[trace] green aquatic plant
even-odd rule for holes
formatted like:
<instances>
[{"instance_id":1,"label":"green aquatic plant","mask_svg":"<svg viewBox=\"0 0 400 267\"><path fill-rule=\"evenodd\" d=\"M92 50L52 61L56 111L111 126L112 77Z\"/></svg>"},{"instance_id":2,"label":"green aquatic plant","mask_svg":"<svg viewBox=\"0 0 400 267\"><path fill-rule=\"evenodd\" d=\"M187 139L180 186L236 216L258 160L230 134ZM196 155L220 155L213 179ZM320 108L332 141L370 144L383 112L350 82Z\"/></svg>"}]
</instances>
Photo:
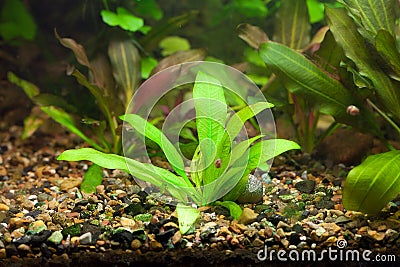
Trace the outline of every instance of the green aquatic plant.
<instances>
[{"instance_id":1,"label":"green aquatic plant","mask_svg":"<svg viewBox=\"0 0 400 267\"><path fill-rule=\"evenodd\" d=\"M311 153L316 145L326 136L335 130L336 124L332 124L325 133L318 136L317 125L321 114L317 103L310 101L309 98L296 94L289 88L287 83L276 77L275 70L268 66L268 71L266 74L264 62L256 52L249 49L244 52L247 60L253 69L262 69L257 72L263 75L269 74L268 77L261 76L256 76L256 82L263 84L262 90L267 97L276 104L278 110L282 111L284 117L290 124L303 151ZM274 26L274 30L272 40L297 51L306 51L312 49L319 41L327 29L322 27L311 40L311 35L312 23L322 20L324 7L319 1L293 0L282 1L275 15ZM253 48L258 49L261 44L269 40L267 34L259 28L248 24L240 24L237 29L239 36Z\"/></svg>"},{"instance_id":2,"label":"green aquatic plant","mask_svg":"<svg viewBox=\"0 0 400 267\"><path fill-rule=\"evenodd\" d=\"M202 206L224 196L224 202L218 204L229 208L235 217L241 216L237 205L233 201L237 199L244 190L250 173L259 166L264 166L267 161L288 150L299 149L298 145L291 141L280 139L265 139L262 134L240 142L232 141L237 137L245 122L264 110L273 106L266 102L259 102L246 106L229 117L224 90L218 80L206 73L199 71L193 87L193 98L196 115L196 127L198 135L199 144L192 158L189 171L185 168L184 161L178 150L162 131L137 114L126 114L120 117L123 120L139 134L158 144L165 155L174 172L155 166L150 163L143 163L134 159L113 154L107 154L91 148L64 151L57 159L72 161L88 160L101 167L112 169L120 169L143 181L147 182L159 188L161 192L171 196L178 201L177 209L181 231L186 232L193 224L199 214L198 210L190 205Z\"/></svg>"},{"instance_id":3,"label":"green aquatic plant","mask_svg":"<svg viewBox=\"0 0 400 267\"><path fill-rule=\"evenodd\" d=\"M319 112L330 115L334 118L336 122L351 126L361 131L375 135L393 151L370 156L360 165L351 170L346 180L343 193L343 204L347 210L356 210L368 213L377 213L392 199L400 192L399 161L400 151L393 148L383 134L381 128L382 119L400 135L400 93L398 89L400 84L400 52L397 41L399 37L397 33L399 8L398 2L394 0L384 2L374 2L363 0L339 0L343 7L337 8L326 8L326 17L329 28L313 52L304 55L285 45L270 41L257 42L259 54L268 67L292 94L306 98L318 108Z\"/></svg>"}]
</instances>

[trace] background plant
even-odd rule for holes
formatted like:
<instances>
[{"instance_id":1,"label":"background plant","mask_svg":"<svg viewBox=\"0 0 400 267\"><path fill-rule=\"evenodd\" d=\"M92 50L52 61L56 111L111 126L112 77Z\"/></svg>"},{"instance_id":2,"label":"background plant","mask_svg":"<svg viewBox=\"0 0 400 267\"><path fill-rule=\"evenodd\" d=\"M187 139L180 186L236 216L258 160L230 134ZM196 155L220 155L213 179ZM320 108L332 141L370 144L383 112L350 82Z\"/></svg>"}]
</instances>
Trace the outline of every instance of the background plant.
<instances>
[{"instance_id":1,"label":"background plant","mask_svg":"<svg viewBox=\"0 0 400 267\"><path fill-rule=\"evenodd\" d=\"M377 115L379 115L399 133L399 93L397 89L399 85L399 51L397 45L396 27L398 18L398 2L394 1L373 5L369 1L357 0L340 1L344 7L340 8L326 8L326 15L329 28L317 50L306 57L284 45L270 41L259 43L259 54L268 67L281 81L290 92L297 96L305 97L317 105L319 112L333 116L338 123L342 123L372 134L378 137L392 149L382 133ZM389 200L394 198L400 189L398 170L398 149L382 154L371 156L360 165L352 170L347 178L343 194L343 203L347 209L375 213L382 209Z\"/></svg>"},{"instance_id":2,"label":"background plant","mask_svg":"<svg viewBox=\"0 0 400 267\"><path fill-rule=\"evenodd\" d=\"M274 73L269 72L270 77L265 77L265 70L258 70L253 77L256 82L265 84L262 89L267 97L277 105L279 109L290 123L301 146L303 151L311 153L315 146L320 142L317 139L317 125L320 115L318 104L305 97L295 94L283 84L281 80L277 79ZM295 50L302 51L306 51L314 48L322 39L327 29L326 27L319 29L311 41L312 23L323 19L323 4L317 1L301 1L289 0L287 1L282 1L275 15L274 25L273 40ZM258 49L260 43L270 40L263 31L256 27L246 24L241 24L238 28L239 36L254 48ZM252 64L250 67L256 70L263 67L264 63L254 51L247 49L245 53L248 62ZM320 140L331 133L336 127L335 122L321 135Z\"/></svg>"},{"instance_id":3,"label":"background plant","mask_svg":"<svg viewBox=\"0 0 400 267\"><path fill-rule=\"evenodd\" d=\"M196 123L198 134L199 144L190 165L190 177L186 173L183 159L176 148L162 132L143 118L135 114L127 114L120 117L139 133L159 145L176 174L148 163L142 163L134 159L128 158L113 154L105 154L90 148L64 151L57 159L74 161L83 160L89 160L96 164L105 168L120 169L130 173L139 179L150 183L160 189L162 193L167 193L179 201L177 208L181 231L186 232L200 213L195 209L186 205L192 202L197 205L205 205L228 193L222 204L229 207L233 212L239 207L233 202L244 190L250 172L271 158L288 150L300 148L296 143L282 139L270 140L261 140L261 135L234 144L233 139L239 134L244 122L272 105L266 102L259 102L245 107L236 113L227 122L227 107L223 87L214 77L199 71L193 89L193 97L196 114ZM238 212L233 213L239 216Z\"/></svg>"}]
</instances>

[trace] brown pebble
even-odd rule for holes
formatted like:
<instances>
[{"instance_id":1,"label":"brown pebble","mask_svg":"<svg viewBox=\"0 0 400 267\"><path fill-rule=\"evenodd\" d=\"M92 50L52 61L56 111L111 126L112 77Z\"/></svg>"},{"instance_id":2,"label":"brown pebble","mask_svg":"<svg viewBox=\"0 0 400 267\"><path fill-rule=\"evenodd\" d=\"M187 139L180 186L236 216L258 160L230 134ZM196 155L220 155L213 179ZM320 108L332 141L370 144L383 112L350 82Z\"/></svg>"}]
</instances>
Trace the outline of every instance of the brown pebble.
<instances>
[{"instance_id":1,"label":"brown pebble","mask_svg":"<svg viewBox=\"0 0 400 267\"><path fill-rule=\"evenodd\" d=\"M131 249L135 250L139 249L142 245L141 241L137 239L134 239L131 243Z\"/></svg>"},{"instance_id":2,"label":"brown pebble","mask_svg":"<svg viewBox=\"0 0 400 267\"><path fill-rule=\"evenodd\" d=\"M149 246L150 244L150 249L155 251L159 251L163 249L162 244L159 242L155 240L151 240L153 241L150 241Z\"/></svg>"},{"instance_id":3,"label":"brown pebble","mask_svg":"<svg viewBox=\"0 0 400 267\"><path fill-rule=\"evenodd\" d=\"M63 191L67 191L75 187L79 187L82 182L82 180L78 178L74 178L70 177L62 182L60 186L60 190Z\"/></svg>"},{"instance_id":4,"label":"brown pebble","mask_svg":"<svg viewBox=\"0 0 400 267\"><path fill-rule=\"evenodd\" d=\"M6 249L5 248L1 248L3 249L0 249L0 259L5 259L7 257L6 253Z\"/></svg>"},{"instance_id":5,"label":"brown pebble","mask_svg":"<svg viewBox=\"0 0 400 267\"><path fill-rule=\"evenodd\" d=\"M181 239L182 236L180 231L176 231L172 238L171 239L171 240L174 245L178 243Z\"/></svg>"},{"instance_id":6,"label":"brown pebble","mask_svg":"<svg viewBox=\"0 0 400 267\"><path fill-rule=\"evenodd\" d=\"M6 205L2 203L0 203L0 211L8 211L9 209L10 208Z\"/></svg>"},{"instance_id":7,"label":"brown pebble","mask_svg":"<svg viewBox=\"0 0 400 267\"><path fill-rule=\"evenodd\" d=\"M235 246L239 244L239 240L235 237L234 237L230 240L230 244L233 246Z\"/></svg>"}]
</instances>

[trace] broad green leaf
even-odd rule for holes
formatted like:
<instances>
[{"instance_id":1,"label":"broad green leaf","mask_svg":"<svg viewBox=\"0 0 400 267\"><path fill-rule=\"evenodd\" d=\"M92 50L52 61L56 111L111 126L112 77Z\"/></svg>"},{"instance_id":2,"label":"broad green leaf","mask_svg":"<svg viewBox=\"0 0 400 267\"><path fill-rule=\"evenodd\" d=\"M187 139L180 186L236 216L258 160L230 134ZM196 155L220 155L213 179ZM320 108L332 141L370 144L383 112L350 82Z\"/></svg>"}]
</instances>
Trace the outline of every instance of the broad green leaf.
<instances>
[{"instance_id":1,"label":"broad green leaf","mask_svg":"<svg viewBox=\"0 0 400 267\"><path fill-rule=\"evenodd\" d=\"M175 147L161 131L153 125L141 117L135 114L127 114L120 116L120 119L125 121L129 123L133 127L142 135L148 138L156 143L160 146L163 151L169 162L176 172L184 178L187 182L187 186L191 186L191 184L187 177L185 172L185 168L183 160L181 156Z\"/></svg>"},{"instance_id":2,"label":"broad green leaf","mask_svg":"<svg viewBox=\"0 0 400 267\"><path fill-rule=\"evenodd\" d=\"M95 192L96 192L96 186L101 185L103 178L103 174L102 169L99 165L94 164L89 167L89 168L85 174L84 173L84 178L80 187L83 192L89 194Z\"/></svg>"},{"instance_id":3,"label":"broad green leaf","mask_svg":"<svg viewBox=\"0 0 400 267\"><path fill-rule=\"evenodd\" d=\"M372 214L378 213L382 208L400 192L400 151L397 150L370 156L361 164L350 171L346 179L343 192L343 201L344 207L348 210L354 210Z\"/></svg>"},{"instance_id":4,"label":"broad green leaf","mask_svg":"<svg viewBox=\"0 0 400 267\"><path fill-rule=\"evenodd\" d=\"M27 81L20 78L10 71L10 72L7 73L8 80L12 83L22 88L27 96L31 99L40 93L39 88L35 85Z\"/></svg>"},{"instance_id":5,"label":"broad green leaf","mask_svg":"<svg viewBox=\"0 0 400 267\"><path fill-rule=\"evenodd\" d=\"M221 140L225 132L225 126L227 114L227 107L223 88L218 80L207 74L199 71L197 75L195 84L193 90L193 97L196 114L196 123L200 149L199 168L206 168L202 177L203 184L207 184L217 178L213 168L215 168L211 162L216 160L215 156L217 151L216 150L220 145Z\"/></svg>"},{"instance_id":6,"label":"broad green leaf","mask_svg":"<svg viewBox=\"0 0 400 267\"><path fill-rule=\"evenodd\" d=\"M281 43L293 49L298 50L304 47L308 44L309 40L310 32L311 27L309 21L307 5L305 0L286 0L282 1L281 5L276 15L274 27L275 28L273 38L274 41Z\"/></svg>"},{"instance_id":7,"label":"broad green leaf","mask_svg":"<svg viewBox=\"0 0 400 267\"><path fill-rule=\"evenodd\" d=\"M19 0L5 0L1 8L0 19L0 35L5 41L9 41L21 37L27 40L32 40L36 37L37 26L32 16L27 9L23 1Z\"/></svg>"},{"instance_id":8,"label":"broad green leaf","mask_svg":"<svg viewBox=\"0 0 400 267\"><path fill-rule=\"evenodd\" d=\"M387 111L393 114L398 118L400 118L400 98L400 94L390 79L386 74L384 70L380 68L375 59L372 55L364 40L358 31L356 26L352 19L347 14L344 8L335 9L327 8L326 11L327 20L331 30L336 40L342 47L347 57L351 59L357 66L361 75L368 77L373 82L377 95L384 105Z\"/></svg>"},{"instance_id":9,"label":"broad green leaf","mask_svg":"<svg viewBox=\"0 0 400 267\"><path fill-rule=\"evenodd\" d=\"M103 148L98 145L77 128L73 119L68 113L63 110L59 108L56 108L52 106L49 106L40 108L47 114L54 120L62 125L85 141L89 144L95 148L99 150L103 150Z\"/></svg>"},{"instance_id":10,"label":"broad green leaf","mask_svg":"<svg viewBox=\"0 0 400 267\"><path fill-rule=\"evenodd\" d=\"M242 213L242 210L240 206L234 202L230 201L216 201L215 204L221 206L222 206L229 209L230 213L234 218L234 219L238 220Z\"/></svg>"},{"instance_id":11,"label":"broad green leaf","mask_svg":"<svg viewBox=\"0 0 400 267\"><path fill-rule=\"evenodd\" d=\"M268 66L280 79L287 89L293 93L318 104L319 111L324 114L332 115L338 122L344 123L365 131L381 136L380 130L371 111L365 108L362 103L345 88L340 82L328 75L308 60L302 55L283 45L273 42L269 42L262 45L259 52L261 56ZM356 105L360 110L359 116L352 116L346 113L346 108L350 105Z\"/></svg>"},{"instance_id":12,"label":"broad green leaf","mask_svg":"<svg viewBox=\"0 0 400 267\"><path fill-rule=\"evenodd\" d=\"M307 0L306 2L307 4L309 16L309 19L310 23L315 23L320 21L324 19L324 3L321 2L317 0Z\"/></svg>"},{"instance_id":13,"label":"broad green leaf","mask_svg":"<svg viewBox=\"0 0 400 267\"><path fill-rule=\"evenodd\" d=\"M246 0L233 0L233 7L239 12L248 17L258 17L263 18L268 14L268 10L266 6L264 1L260 0L254 0L250 1Z\"/></svg>"},{"instance_id":14,"label":"broad green leaf","mask_svg":"<svg viewBox=\"0 0 400 267\"><path fill-rule=\"evenodd\" d=\"M162 50L162 52L161 52L163 56L167 56L179 51L186 51L190 49L190 44L188 40L184 38L177 36L169 36L165 38L159 43L159 45Z\"/></svg>"},{"instance_id":15,"label":"broad green leaf","mask_svg":"<svg viewBox=\"0 0 400 267\"><path fill-rule=\"evenodd\" d=\"M269 41L268 37L264 31L259 28L259 27L244 23L245 24L239 24L237 28L238 36L247 43L247 44L256 49L258 49L260 45L261 44L266 42Z\"/></svg>"},{"instance_id":16,"label":"broad green leaf","mask_svg":"<svg viewBox=\"0 0 400 267\"><path fill-rule=\"evenodd\" d=\"M178 221L181 234L184 234L190 230L194 225L197 219L200 215L200 211L197 209L190 206L187 206L183 204L179 203L176 207L176 209L178 217Z\"/></svg>"},{"instance_id":17,"label":"broad green leaf","mask_svg":"<svg viewBox=\"0 0 400 267\"><path fill-rule=\"evenodd\" d=\"M140 58L139 52L129 39L124 41L115 41L111 42L108 49L108 53L111 63L114 77L117 83L122 87L124 96L123 102L126 108L131 100L133 96L135 90L138 86L141 77L140 73L141 69Z\"/></svg>"},{"instance_id":18,"label":"broad green leaf","mask_svg":"<svg viewBox=\"0 0 400 267\"><path fill-rule=\"evenodd\" d=\"M181 201L188 201L187 196L190 196L195 202L199 196L194 187L188 187L186 181L181 177L176 175L165 169L157 167L151 164L144 163L128 158L123 157L115 154L106 154L91 148L81 148L83 149L67 150L65 151L56 159L61 160L75 161L88 160L104 168L111 169L119 169L131 174L139 179L150 183L158 187L162 191L164 190L168 192L174 197Z\"/></svg>"},{"instance_id":19,"label":"broad green leaf","mask_svg":"<svg viewBox=\"0 0 400 267\"><path fill-rule=\"evenodd\" d=\"M129 31L134 32L138 30L142 27L143 27L144 23L143 19L135 16L128 10L122 7L118 7L116 13L113 12L108 10L102 10L101 13L102 18L105 23L111 26L118 26L125 30Z\"/></svg>"},{"instance_id":20,"label":"broad green leaf","mask_svg":"<svg viewBox=\"0 0 400 267\"><path fill-rule=\"evenodd\" d=\"M392 34L385 30L379 30L376 37L376 41L375 45L377 50L380 54L386 61L387 62L389 62L392 69L399 77L400 75L400 54L397 48L396 44L396 40L393 36Z\"/></svg>"},{"instance_id":21,"label":"broad green leaf","mask_svg":"<svg viewBox=\"0 0 400 267\"><path fill-rule=\"evenodd\" d=\"M224 128L226 120L227 108L223 89L219 81L209 75L202 72L198 72L193 90L193 97L196 114L196 124L198 133L199 143L206 139L210 139L214 144L214 146L218 146L224 132Z\"/></svg>"},{"instance_id":22,"label":"broad green leaf","mask_svg":"<svg viewBox=\"0 0 400 267\"><path fill-rule=\"evenodd\" d=\"M373 44L378 31L382 29L386 30L393 35L395 31L396 14L398 7L398 1L394 0L341 0L341 1L347 9L351 16L358 25L358 29L362 36L367 39Z\"/></svg>"}]
</instances>

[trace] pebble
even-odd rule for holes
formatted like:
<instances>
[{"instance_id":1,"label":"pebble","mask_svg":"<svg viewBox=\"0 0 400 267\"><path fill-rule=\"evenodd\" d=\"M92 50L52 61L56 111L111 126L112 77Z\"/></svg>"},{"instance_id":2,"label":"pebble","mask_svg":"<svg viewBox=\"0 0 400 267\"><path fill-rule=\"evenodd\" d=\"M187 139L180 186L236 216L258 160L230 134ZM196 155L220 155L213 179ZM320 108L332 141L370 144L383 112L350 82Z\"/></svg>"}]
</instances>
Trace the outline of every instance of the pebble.
<instances>
[{"instance_id":1,"label":"pebble","mask_svg":"<svg viewBox=\"0 0 400 267\"><path fill-rule=\"evenodd\" d=\"M67 191L75 187L79 187L82 182L82 180L78 178L69 177L69 178L63 181L60 185L60 190L63 191Z\"/></svg>"},{"instance_id":2,"label":"pebble","mask_svg":"<svg viewBox=\"0 0 400 267\"><path fill-rule=\"evenodd\" d=\"M131 249L135 250L139 249L142 245L141 241L137 239L134 239L131 243Z\"/></svg>"},{"instance_id":3,"label":"pebble","mask_svg":"<svg viewBox=\"0 0 400 267\"><path fill-rule=\"evenodd\" d=\"M120 220L120 224L124 227L130 228L134 228L136 224L135 220L124 217L121 217Z\"/></svg>"},{"instance_id":4,"label":"pebble","mask_svg":"<svg viewBox=\"0 0 400 267\"><path fill-rule=\"evenodd\" d=\"M1 248L0 251L0 259L5 259L7 257L6 250L5 248Z\"/></svg>"},{"instance_id":5,"label":"pebble","mask_svg":"<svg viewBox=\"0 0 400 267\"><path fill-rule=\"evenodd\" d=\"M254 212L255 211L249 208L244 208L242 213L238 220L238 223L241 224L247 225L252 223L256 221L257 219L258 214Z\"/></svg>"},{"instance_id":6,"label":"pebble","mask_svg":"<svg viewBox=\"0 0 400 267\"><path fill-rule=\"evenodd\" d=\"M298 182L295 184L295 188L299 190L300 192L310 194L314 191L315 187L316 184L314 180L305 180L303 181Z\"/></svg>"},{"instance_id":7,"label":"pebble","mask_svg":"<svg viewBox=\"0 0 400 267\"><path fill-rule=\"evenodd\" d=\"M0 211L8 211L9 209L10 208L6 205L2 203L0 203Z\"/></svg>"},{"instance_id":8,"label":"pebble","mask_svg":"<svg viewBox=\"0 0 400 267\"><path fill-rule=\"evenodd\" d=\"M60 244L63 238L63 236L60 231L56 231L54 232L53 232L47 240L52 243L56 245Z\"/></svg>"},{"instance_id":9,"label":"pebble","mask_svg":"<svg viewBox=\"0 0 400 267\"><path fill-rule=\"evenodd\" d=\"M158 251L162 250L163 248L161 243L155 240L151 240L153 241L150 241L149 245L151 250Z\"/></svg>"},{"instance_id":10,"label":"pebble","mask_svg":"<svg viewBox=\"0 0 400 267\"><path fill-rule=\"evenodd\" d=\"M264 246L264 243L261 239L257 238L253 241L253 246L258 247Z\"/></svg>"},{"instance_id":11,"label":"pebble","mask_svg":"<svg viewBox=\"0 0 400 267\"><path fill-rule=\"evenodd\" d=\"M86 232L88 233L85 233L79 237L79 240L80 244L85 245L92 243L92 233L90 232Z\"/></svg>"}]
</instances>

